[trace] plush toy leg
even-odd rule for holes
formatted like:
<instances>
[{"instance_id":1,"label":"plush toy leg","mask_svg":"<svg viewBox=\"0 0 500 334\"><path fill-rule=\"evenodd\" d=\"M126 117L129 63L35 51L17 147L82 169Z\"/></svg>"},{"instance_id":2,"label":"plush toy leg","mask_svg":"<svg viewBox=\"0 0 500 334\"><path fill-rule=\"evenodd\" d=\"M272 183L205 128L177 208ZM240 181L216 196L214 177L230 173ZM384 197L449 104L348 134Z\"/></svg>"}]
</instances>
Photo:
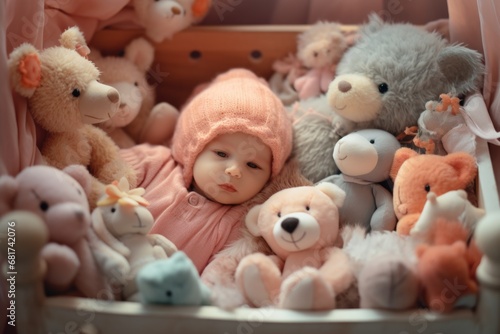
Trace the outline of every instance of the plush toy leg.
<instances>
[{"instance_id":1,"label":"plush toy leg","mask_svg":"<svg viewBox=\"0 0 500 334\"><path fill-rule=\"evenodd\" d=\"M281 272L273 261L268 257L263 254L257 253L249 255L242 259L236 270L236 282L240 290L246 299L252 306L261 307L272 305L276 305L276 299L278 295L281 283Z\"/></svg>"},{"instance_id":2,"label":"plush toy leg","mask_svg":"<svg viewBox=\"0 0 500 334\"><path fill-rule=\"evenodd\" d=\"M411 308L416 306L419 293L419 282L416 273L406 264L400 259L395 257L385 256L369 262L362 270L358 278L358 286L360 297L360 308L366 308L396 310L402 310Z\"/></svg>"},{"instance_id":3,"label":"plush toy leg","mask_svg":"<svg viewBox=\"0 0 500 334\"><path fill-rule=\"evenodd\" d=\"M301 310L325 310L335 308L335 293L326 280L325 281L317 269L309 267L304 268L295 272L285 279L282 286L282 290L280 296L280 307L288 309Z\"/></svg>"},{"instance_id":4,"label":"plush toy leg","mask_svg":"<svg viewBox=\"0 0 500 334\"><path fill-rule=\"evenodd\" d=\"M69 246L52 243L49 243L42 249L41 254L47 265L47 271L45 277L46 285L50 292L63 292L70 288L80 266L80 262L75 252Z\"/></svg>"},{"instance_id":5,"label":"plush toy leg","mask_svg":"<svg viewBox=\"0 0 500 334\"><path fill-rule=\"evenodd\" d=\"M153 108L141 134L141 142L145 142L153 144L166 144L173 134L177 121L180 112L174 107L167 103L163 102L158 104Z\"/></svg>"}]
</instances>

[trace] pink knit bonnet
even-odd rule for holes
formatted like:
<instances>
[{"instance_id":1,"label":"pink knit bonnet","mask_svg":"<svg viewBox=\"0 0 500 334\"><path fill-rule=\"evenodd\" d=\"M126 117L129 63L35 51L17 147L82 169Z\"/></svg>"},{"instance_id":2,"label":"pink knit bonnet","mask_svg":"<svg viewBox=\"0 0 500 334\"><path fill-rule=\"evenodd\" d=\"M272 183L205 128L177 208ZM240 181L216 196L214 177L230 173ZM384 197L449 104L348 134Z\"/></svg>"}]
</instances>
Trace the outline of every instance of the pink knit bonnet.
<instances>
[{"instance_id":1,"label":"pink knit bonnet","mask_svg":"<svg viewBox=\"0 0 500 334\"><path fill-rule=\"evenodd\" d=\"M186 184L190 184L192 180L193 165L197 157L208 143L220 134L242 132L260 138L271 150L273 158L272 163L272 176L278 174L281 170L292 149L292 125L282 103L270 89L263 79L259 79L256 75L246 69L233 69L218 76L203 90L190 101L181 112L173 138L172 151L175 160L183 166L183 173Z\"/></svg>"}]
</instances>

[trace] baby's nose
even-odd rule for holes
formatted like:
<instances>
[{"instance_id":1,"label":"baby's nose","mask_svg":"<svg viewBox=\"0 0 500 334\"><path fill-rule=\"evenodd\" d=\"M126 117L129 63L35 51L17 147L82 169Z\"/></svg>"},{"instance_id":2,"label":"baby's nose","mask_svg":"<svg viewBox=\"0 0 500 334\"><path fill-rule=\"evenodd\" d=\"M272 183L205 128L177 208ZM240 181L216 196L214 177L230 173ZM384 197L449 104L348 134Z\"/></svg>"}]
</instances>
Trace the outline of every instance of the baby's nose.
<instances>
[{"instance_id":1,"label":"baby's nose","mask_svg":"<svg viewBox=\"0 0 500 334\"><path fill-rule=\"evenodd\" d=\"M226 173L227 174L233 177L240 178L241 176L241 172L237 164L233 164L229 166L228 166L225 171Z\"/></svg>"}]
</instances>

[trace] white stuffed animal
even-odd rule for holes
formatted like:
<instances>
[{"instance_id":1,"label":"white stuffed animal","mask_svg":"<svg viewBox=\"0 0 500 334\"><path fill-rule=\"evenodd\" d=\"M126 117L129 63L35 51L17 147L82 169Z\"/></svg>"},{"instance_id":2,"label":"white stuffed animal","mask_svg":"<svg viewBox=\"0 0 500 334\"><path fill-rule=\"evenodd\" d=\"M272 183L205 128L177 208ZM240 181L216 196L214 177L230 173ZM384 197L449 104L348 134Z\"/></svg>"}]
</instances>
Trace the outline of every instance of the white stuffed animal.
<instances>
[{"instance_id":1,"label":"white stuffed animal","mask_svg":"<svg viewBox=\"0 0 500 334\"><path fill-rule=\"evenodd\" d=\"M144 265L158 259L166 258L178 250L173 243L161 235L156 234L148 235L154 221L152 214L144 207L150 204L141 196L145 193L143 188L129 189L128 181L123 177L118 184L116 181L106 187L106 196L101 199L92 213L92 221L93 233L90 233L91 246L94 256L102 271L111 283L116 286L120 294L119 299L139 301L135 278L137 273Z\"/></svg>"}]
</instances>

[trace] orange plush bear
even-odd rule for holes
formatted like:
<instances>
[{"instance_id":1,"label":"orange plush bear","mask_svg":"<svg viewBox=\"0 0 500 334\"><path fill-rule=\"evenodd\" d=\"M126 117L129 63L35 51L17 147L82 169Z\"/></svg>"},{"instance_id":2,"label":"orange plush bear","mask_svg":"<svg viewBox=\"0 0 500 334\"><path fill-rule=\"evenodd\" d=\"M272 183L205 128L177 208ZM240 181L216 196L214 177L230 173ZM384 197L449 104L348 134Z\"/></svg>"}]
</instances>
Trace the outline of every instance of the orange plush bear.
<instances>
[{"instance_id":1,"label":"orange plush bear","mask_svg":"<svg viewBox=\"0 0 500 334\"><path fill-rule=\"evenodd\" d=\"M390 173L391 178L394 182L393 197L393 203L396 216L399 220L396 229L399 234L408 235L411 229L417 221L423 209L427 199L427 195L431 190L438 196L452 190L464 189L473 181L477 174L477 165L474 157L467 153L461 152L452 153L444 156L430 154L422 155L408 148L401 148L396 151Z\"/></svg>"}]
</instances>

